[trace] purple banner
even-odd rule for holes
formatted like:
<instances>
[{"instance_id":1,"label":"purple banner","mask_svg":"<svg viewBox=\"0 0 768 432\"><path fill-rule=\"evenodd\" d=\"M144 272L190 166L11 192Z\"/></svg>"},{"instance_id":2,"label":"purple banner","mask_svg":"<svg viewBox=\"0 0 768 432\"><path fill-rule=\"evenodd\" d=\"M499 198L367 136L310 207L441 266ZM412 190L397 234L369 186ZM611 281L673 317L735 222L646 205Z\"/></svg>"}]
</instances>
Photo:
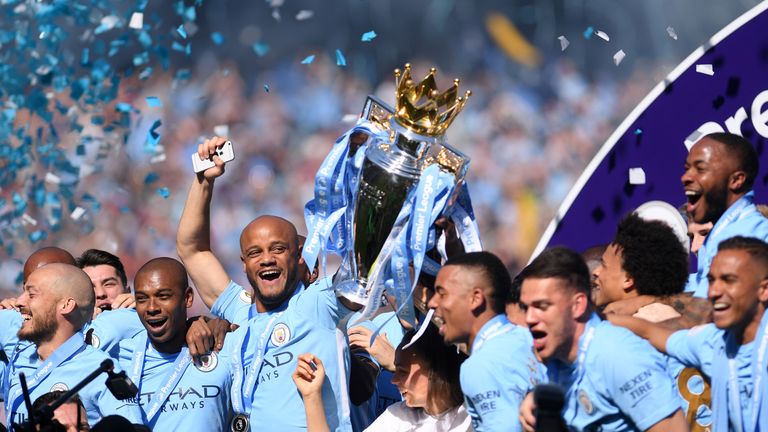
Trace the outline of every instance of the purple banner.
<instances>
[{"instance_id":1,"label":"purple banner","mask_svg":"<svg viewBox=\"0 0 768 432\"><path fill-rule=\"evenodd\" d=\"M728 131L742 135L755 145L760 159L760 169L755 185L756 203L768 203L768 154L764 151L768 135L768 11L768 2L762 2L719 32L684 61L639 104L605 143L569 193L543 235L534 253L534 257L547 246L566 245L580 252L593 245L608 243L613 238L619 219L644 203L654 200L664 201L677 208L686 201L680 179L689 148L702 136L715 131Z\"/></svg>"}]
</instances>

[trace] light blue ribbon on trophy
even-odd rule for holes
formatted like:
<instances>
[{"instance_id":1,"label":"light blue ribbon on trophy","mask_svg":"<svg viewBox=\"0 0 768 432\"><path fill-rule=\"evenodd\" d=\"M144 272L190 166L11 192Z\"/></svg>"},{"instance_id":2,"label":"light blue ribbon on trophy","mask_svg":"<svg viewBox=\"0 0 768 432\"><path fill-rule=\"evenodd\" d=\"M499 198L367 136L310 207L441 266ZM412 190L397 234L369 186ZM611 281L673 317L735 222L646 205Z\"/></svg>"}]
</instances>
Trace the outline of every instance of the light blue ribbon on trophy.
<instances>
[{"instance_id":1,"label":"light blue ribbon on trophy","mask_svg":"<svg viewBox=\"0 0 768 432\"><path fill-rule=\"evenodd\" d=\"M408 223L413 206L414 191L412 190L408 195L384 244L372 267L367 284L369 291L368 298L376 300L367 302L360 314L350 326L356 325L361 322L369 320L374 316L380 305L379 299L381 299L386 288L385 283L390 267L388 263L398 242L398 237L404 235L404 231ZM374 333L378 334L378 330Z\"/></svg>"},{"instance_id":2,"label":"light blue ribbon on trophy","mask_svg":"<svg viewBox=\"0 0 768 432\"><path fill-rule=\"evenodd\" d=\"M459 233L459 237L464 247L465 253L482 251L482 245L480 238L479 229L476 220L471 201L466 180L465 179L459 192L456 203L448 210L446 216L450 217ZM442 259L448 259L444 255ZM444 249L441 254L445 254Z\"/></svg>"},{"instance_id":3,"label":"light blue ribbon on trophy","mask_svg":"<svg viewBox=\"0 0 768 432\"><path fill-rule=\"evenodd\" d=\"M145 413L145 420L148 426L154 427L158 415L169 394L176 386L188 367L192 360L188 347L184 346L174 362L172 368L166 377L164 383L156 393L152 397L153 402L149 409ZM149 341L146 332L145 331L137 340L132 365L131 380L136 384L139 389L138 397L140 398L141 392L143 370L145 363L145 354L149 347Z\"/></svg>"},{"instance_id":4,"label":"light blue ribbon on trophy","mask_svg":"<svg viewBox=\"0 0 768 432\"><path fill-rule=\"evenodd\" d=\"M432 165L423 170L415 191L410 194L397 220L409 206L413 208L412 216L407 220L405 230L399 231L394 239L396 244L390 249L392 254L389 270L394 282L393 291L398 306L395 316L415 326L415 316L412 305L412 297L424 260L425 254L434 242L434 223L443 210L454 189L454 178L452 174L442 171L438 165ZM378 302L369 302L363 311L360 320L372 319L379 306ZM389 257L384 256L384 247L376 262L384 264ZM415 278L411 279L408 264L413 261ZM372 341L383 327L387 324L388 320L372 333ZM371 298L379 298L381 294L373 288L371 292ZM387 239L387 243L393 238L394 230Z\"/></svg>"},{"instance_id":5,"label":"light blue ribbon on trophy","mask_svg":"<svg viewBox=\"0 0 768 432\"><path fill-rule=\"evenodd\" d=\"M365 151L361 146L353 158L352 169L348 169L349 140L354 133L361 132L369 135L368 143L373 139L382 139L386 135L367 120L360 120L357 125L348 131L338 139L318 171L315 178L315 198L307 203L305 207L305 219L308 226L308 235L303 250L302 255L308 267L313 268L321 251L329 251L338 252L344 250L348 241L346 213L350 204L354 202L347 183L350 178L356 178L363 160ZM335 241L329 242L332 232Z\"/></svg>"}]
</instances>

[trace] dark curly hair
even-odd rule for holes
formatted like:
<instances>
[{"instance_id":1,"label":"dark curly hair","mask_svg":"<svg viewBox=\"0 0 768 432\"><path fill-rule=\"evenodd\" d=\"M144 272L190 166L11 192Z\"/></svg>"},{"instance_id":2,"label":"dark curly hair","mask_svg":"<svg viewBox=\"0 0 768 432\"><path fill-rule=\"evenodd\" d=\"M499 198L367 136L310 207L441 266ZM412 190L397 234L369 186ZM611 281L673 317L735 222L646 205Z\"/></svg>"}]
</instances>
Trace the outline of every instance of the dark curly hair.
<instances>
[{"instance_id":1,"label":"dark curly hair","mask_svg":"<svg viewBox=\"0 0 768 432\"><path fill-rule=\"evenodd\" d=\"M619 223L616 235L612 243L621 253L622 268L634 281L634 286L639 295L666 296L681 293L685 286L688 276L688 254L680 241L669 226L660 221L654 221L644 220L635 213L631 213Z\"/></svg>"}]
</instances>

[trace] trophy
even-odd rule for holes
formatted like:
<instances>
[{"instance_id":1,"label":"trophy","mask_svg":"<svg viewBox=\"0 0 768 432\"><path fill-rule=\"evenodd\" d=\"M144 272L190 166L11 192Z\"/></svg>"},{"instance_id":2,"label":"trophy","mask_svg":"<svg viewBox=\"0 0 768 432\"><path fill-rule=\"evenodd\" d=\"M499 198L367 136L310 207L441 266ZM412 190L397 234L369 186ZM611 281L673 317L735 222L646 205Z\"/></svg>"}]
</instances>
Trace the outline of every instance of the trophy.
<instances>
[{"instance_id":1,"label":"trophy","mask_svg":"<svg viewBox=\"0 0 768 432\"><path fill-rule=\"evenodd\" d=\"M459 97L459 79L442 94L437 89L434 67L418 85L412 80L410 64L406 64L403 71L395 69L396 89L396 108L392 109L373 97L369 97L357 126L348 132L347 159L343 169L348 174L345 183L347 200L343 216L339 214L336 230L328 236L336 236L336 251L343 259L341 268L334 278L334 288L338 294L356 303L370 306L374 313L389 278L407 279L408 290L394 282L394 290L400 292L397 303L409 301L411 285L408 264L423 261L425 249L428 234L436 218L457 202L456 197L469 166L469 158L446 143L444 136L447 129L464 106L471 92ZM326 192L316 189L315 199L327 199ZM311 238L316 221L308 216ZM316 185L329 183L329 179L317 177ZM354 145L362 142L360 133L368 135L364 145ZM391 264L396 255L401 258L396 267ZM430 173L429 183L424 185L426 171ZM413 279L418 277L420 265L415 268ZM431 203L428 213L423 211L425 203ZM341 138L336 145L343 145Z\"/></svg>"}]
</instances>

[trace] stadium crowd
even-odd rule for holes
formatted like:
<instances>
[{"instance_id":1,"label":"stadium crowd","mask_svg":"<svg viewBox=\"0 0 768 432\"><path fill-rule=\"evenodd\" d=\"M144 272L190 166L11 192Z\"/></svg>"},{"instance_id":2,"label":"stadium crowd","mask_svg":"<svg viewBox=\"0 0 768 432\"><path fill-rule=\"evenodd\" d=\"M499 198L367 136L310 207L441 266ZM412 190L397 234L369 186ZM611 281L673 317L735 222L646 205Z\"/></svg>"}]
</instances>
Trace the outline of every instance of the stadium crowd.
<instances>
[{"instance_id":1,"label":"stadium crowd","mask_svg":"<svg viewBox=\"0 0 768 432\"><path fill-rule=\"evenodd\" d=\"M765 430L768 426L763 375L766 369L768 281L768 221L754 205L752 187L760 172L756 150L747 139L728 133L714 133L699 139L682 163L680 193L688 201L683 210L690 224L712 225L698 249L698 271L688 276L687 247L665 221L644 219L633 211L621 221L611 242L588 252L556 247L544 251L513 277L495 253L451 251L434 278L422 277L414 299L418 323L413 328L385 306L374 319L350 326L361 306L335 294L333 279L306 265L301 252L304 242L293 222L265 211L239 228L237 262L228 264L211 241L211 229L231 197L217 192L237 188L216 152L226 139L212 136L197 146L197 157L211 158L215 165L198 174L184 173L189 188L173 237L177 256L148 259L130 279L118 255L92 248L77 256L59 247L40 247L25 260L21 293L0 303L3 396L7 423L13 430L177 430L404 430L478 431L643 430L647 431L724 430ZM99 380L76 385L99 366L110 370L108 386ZM198 296L215 318L187 313ZM67 390L77 390L78 396L64 404L53 403ZM230 265L243 272L248 285L235 283Z\"/></svg>"}]
</instances>

